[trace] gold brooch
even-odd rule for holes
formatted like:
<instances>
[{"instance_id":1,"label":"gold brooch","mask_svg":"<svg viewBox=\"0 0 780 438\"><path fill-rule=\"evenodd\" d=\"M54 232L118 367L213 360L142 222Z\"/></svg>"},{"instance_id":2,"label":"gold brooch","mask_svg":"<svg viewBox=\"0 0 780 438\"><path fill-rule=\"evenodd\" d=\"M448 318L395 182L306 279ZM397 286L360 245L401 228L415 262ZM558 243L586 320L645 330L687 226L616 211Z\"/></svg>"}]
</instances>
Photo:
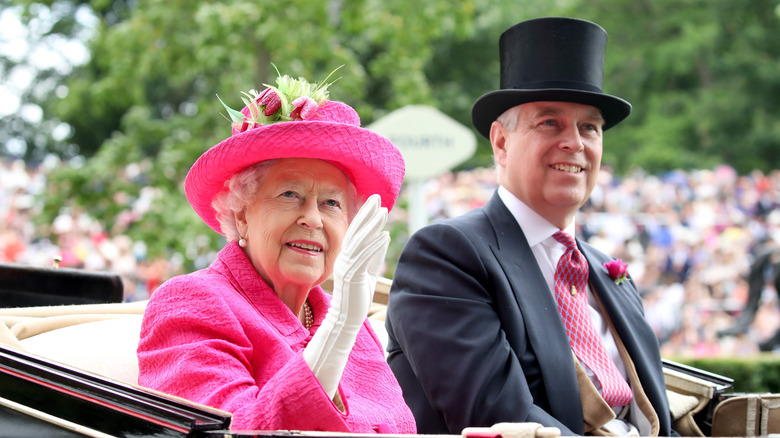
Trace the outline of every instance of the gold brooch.
<instances>
[{"instance_id":1,"label":"gold brooch","mask_svg":"<svg viewBox=\"0 0 780 438\"><path fill-rule=\"evenodd\" d=\"M571 290L570 292L572 296L576 296L577 294L577 290L575 286L573 285L571 286Z\"/></svg>"}]
</instances>

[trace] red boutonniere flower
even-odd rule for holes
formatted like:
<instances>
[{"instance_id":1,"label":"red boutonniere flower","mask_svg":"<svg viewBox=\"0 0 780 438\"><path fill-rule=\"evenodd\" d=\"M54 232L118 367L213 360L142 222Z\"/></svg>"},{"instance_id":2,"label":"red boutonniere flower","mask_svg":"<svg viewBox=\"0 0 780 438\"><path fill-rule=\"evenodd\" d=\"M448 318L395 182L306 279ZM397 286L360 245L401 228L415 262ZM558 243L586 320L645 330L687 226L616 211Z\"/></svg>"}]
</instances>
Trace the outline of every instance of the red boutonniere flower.
<instances>
[{"instance_id":1,"label":"red boutonniere flower","mask_svg":"<svg viewBox=\"0 0 780 438\"><path fill-rule=\"evenodd\" d=\"M622 259L616 259L608 262L603 265L606 269L609 275L618 285L623 281L627 280L628 271L627 270L627 264L622 261Z\"/></svg>"}]
</instances>

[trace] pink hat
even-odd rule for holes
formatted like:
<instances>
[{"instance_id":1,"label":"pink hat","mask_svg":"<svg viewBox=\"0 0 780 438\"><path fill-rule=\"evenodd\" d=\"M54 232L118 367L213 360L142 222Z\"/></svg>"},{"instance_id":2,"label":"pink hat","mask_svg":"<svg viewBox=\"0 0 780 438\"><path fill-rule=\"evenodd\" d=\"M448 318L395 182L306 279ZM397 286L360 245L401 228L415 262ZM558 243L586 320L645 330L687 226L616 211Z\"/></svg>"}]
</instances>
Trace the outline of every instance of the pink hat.
<instances>
[{"instance_id":1,"label":"pink hat","mask_svg":"<svg viewBox=\"0 0 780 438\"><path fill-rule=\"evenodd\" d=\"M344 103L328 100L327 84L311 84L302 79L293 79L287 76L277 78L277 87L268 86L262 93L243 93L250 98L244 100L246 106L240 113L225 106L233 121L233 132L231 136L206 151L194 164L186 176L185 191L189 203L204 222L221 234L220 226L211 203L217 194L227 190L226 183L235 174L252 165L269 159L288 158L309 158L322 159L343 171L356 188L359 197L363 200L373 194L380 194L384 208L392 209L400 190L405 171L405 163L399 150L387 139L369 130L360 127L360 119L354 109Z\"/></svg>"}]
</instances>

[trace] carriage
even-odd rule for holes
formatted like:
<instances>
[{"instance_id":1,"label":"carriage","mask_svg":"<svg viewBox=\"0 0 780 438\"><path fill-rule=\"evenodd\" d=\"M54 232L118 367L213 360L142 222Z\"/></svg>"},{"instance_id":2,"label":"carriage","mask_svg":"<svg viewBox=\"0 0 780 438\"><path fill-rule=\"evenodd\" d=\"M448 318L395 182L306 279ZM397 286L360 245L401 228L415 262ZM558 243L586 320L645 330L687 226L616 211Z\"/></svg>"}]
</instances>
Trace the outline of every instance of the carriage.
<instances>
[{"instance_id":1,"label":"carriage","mask_svg":"<svg viewBox=\"0 0 780 438\"><path fill-rule=\"evenodd\" d=\"M280 431L231 431L229 413L140 387L137 383L138 367L135 352L146 301L123 303L122 280L115 274L70 269L36 268L0 263L0 436L103 437L192 437L313 436L322 437L359 435L322 432ZM737 394L732 392L732 379L673 362L664 360L664 375L676 430L684 436L768 436L780 432L780 394ZM467 428L461 434L466 437L513 437L554 436L550 429L522 423L498 425L488 428ZM381 341L385 342L384 317L391 280L380 277L369 318Z\"/></svg>"}]
</instances>

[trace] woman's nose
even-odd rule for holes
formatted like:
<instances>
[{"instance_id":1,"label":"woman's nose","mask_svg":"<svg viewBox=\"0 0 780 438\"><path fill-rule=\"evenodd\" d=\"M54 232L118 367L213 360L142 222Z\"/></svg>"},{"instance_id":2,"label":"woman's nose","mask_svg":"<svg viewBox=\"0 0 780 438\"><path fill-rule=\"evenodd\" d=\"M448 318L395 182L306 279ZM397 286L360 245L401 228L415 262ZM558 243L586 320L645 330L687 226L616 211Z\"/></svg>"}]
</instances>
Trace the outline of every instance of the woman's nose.
<instances>
[{"instance_id":1,"label":"woman's nose","mask_svg":"<svg viewBox=\"0 0 780 438\"><path fill-rule=\"evenodd\" d=\"M321 212L319 210L317 201L313 199L306 199L302 205L300 215L298 219L298 224L309 229L318 229L323 227Z\"/></svg>"}]
</instances>

